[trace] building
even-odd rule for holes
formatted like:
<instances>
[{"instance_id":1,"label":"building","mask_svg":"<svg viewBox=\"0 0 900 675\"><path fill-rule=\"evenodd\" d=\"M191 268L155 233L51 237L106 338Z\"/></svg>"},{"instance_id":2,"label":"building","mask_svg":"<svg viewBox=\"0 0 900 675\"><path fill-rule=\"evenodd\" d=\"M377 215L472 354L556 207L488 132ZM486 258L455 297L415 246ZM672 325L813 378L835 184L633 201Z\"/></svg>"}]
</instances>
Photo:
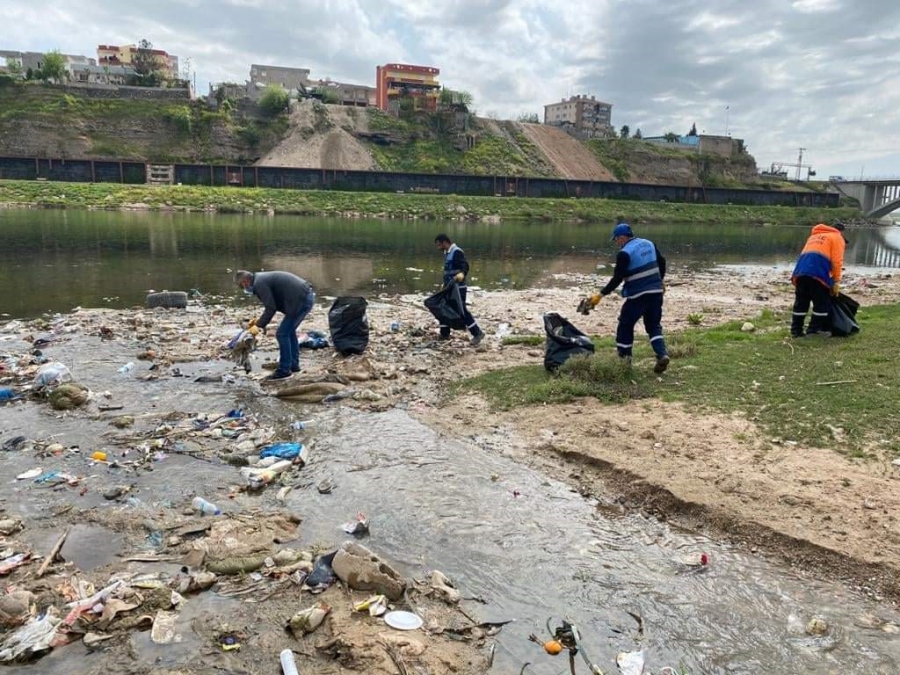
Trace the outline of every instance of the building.
<instances>
[{"instance_id":1,"label":"building","mask_svg":"<svg viewBox=\"0 0 900 675\"><path fill-rule=\"evenodd\" d=\"M743 139L737 139L727 136L699 134L701 135L668 136L657 136L645 137L641 140L649 143L661 145L671 148L695 152L703 154L713 154L728 158L743 154L745 150Z\"/></svg>"},{"instance_id":2,"label":"building","mask_svg":"<svg viewBox=\"0 0 900 675\"><path fill-rule=\"evenodd\" d=\"M315 81L311 83L311 87L318 88L322 91L326 89L333 92L332 97L333 102L343 105L360 107L373 106L376 104L376 89L369 86L345 83L333 81L329 79Z\"/></svg>"},{"instance_id":3,"label":"building","mask_svg":"<svg viewBox=\"0 0 900 675\"><path fill-rule=\"evenodd\" d=\"M403 64L388 64L376 67L376 105L379 109L396 113L400 111L400 100L409 98L416 109L435 110L441 87L437 79L440 72L438 68Z\"/></svg>"},{"instance_id":4,"label":"building","mask_svg":"<svg viewBox=\"0 0 900 675\"><path fill-rule=\"evenodd\" d=\"M25 52L5 50L0 50L0 58L5 58L6 68L0 67L0 72L9 72L11 64L15 64L14 69L20 77L24 78L30 69L34 74L42 69L45 52ZM72 66L79 66L96 65L96 61L92 58L81 55L62 54L67 73L71 79Z\"/></svg>"},{"instance_id":5,"label":"building","mask_svg":"<svg viewBox=\"0 0 900 675\"><path fill-rule=\"evenodd\" d=\"M309 86L310 69L256 64L251 64L250 75L250 84L265 86L273 84L278 85L289 91L296 91L302 85Z\"/></svg>"},{"instance_id":6,"label":"building","mask_svg":"<svg viewBox=\"0 0 900 675\"><path fill-rule=\"evenodd\" d=\"M545 105L544 124L556 126L570 127L591 137L607 135L612 128L611 115L612 104L596 100L595 96L577 95L567 99L563 99L558 103Z\"/></svg>"},{"instance_id":7,"label":"building","mask_svg":"<svg viewBox=\"0 0 900 675\"><path fill-rule=\"evenodd\" d=\"M97 65L104 66L134 66L135 57L142 49L138 46L131 44L123 46L107 45L99 45L97 49ZM163 50L155 49L149 49L150 53L153 57L158 70L168 79L174 80L179 78L179 61L177 56L169 54Z\"/></svg>"},{"instance_id":8,"label":"building","mask_svg":"<svg viewBox=\"0 0 900 675\"><path fill-rule=\"evenodd\" d=\"M133 67L129 66L75 64L70 67L70 81L74 83L89 84L128 85L134 82L137 74Z\"/></svg>"}]
</instances>

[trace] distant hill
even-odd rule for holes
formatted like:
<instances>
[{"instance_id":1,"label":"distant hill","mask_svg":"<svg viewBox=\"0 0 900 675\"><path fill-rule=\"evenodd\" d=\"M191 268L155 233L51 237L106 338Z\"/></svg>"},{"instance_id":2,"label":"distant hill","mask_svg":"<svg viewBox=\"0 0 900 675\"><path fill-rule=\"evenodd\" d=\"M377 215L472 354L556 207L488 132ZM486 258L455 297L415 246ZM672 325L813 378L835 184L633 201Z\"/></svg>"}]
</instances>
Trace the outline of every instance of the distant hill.
<instances>
[{"instance_id":1,"label":"distant hill","mask_svg":"<svg viewBox=\"0 0 900 675\"><path fill-rule=\"evenodd\" d=\"M424 173L450 173L542 177L719 187L782 187L777 183L761 183L753 157L746 153L734 158L690 152L631 139L578 141L559 129L541 125L481 118L462 111L416 113L402 120L371 108L351 108L307 100L293 103L290 113L269 117L250 101L231 102L212 112L203 101L169 101L87 97L71 89L37 84L7 83L0 87L0 155L137 160L176 163L250 164L352 170L382 170Z\"/></svg>"}]
</instances>

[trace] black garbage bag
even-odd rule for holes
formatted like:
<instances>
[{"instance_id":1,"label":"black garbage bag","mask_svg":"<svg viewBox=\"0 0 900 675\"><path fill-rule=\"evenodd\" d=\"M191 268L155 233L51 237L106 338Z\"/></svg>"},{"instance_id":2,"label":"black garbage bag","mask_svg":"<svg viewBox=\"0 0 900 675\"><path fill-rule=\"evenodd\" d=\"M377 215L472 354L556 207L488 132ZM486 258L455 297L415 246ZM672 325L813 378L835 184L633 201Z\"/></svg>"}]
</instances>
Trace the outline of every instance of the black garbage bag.
<instances>
[{"instance_id":1,"label":"black garbage bag","mask_svg":"<svg viewBox=\"0 0 900 675\"><path fill-rule=\"evenodd\" d=\"M457 283L451 283L440 291L429 297L424 301L425 305L442 326L446 326L458 330L466 328L466 324L463 305Z\"/></svg>"},{"instance_id":2,"label":"black garbage bag","mask_svg":"<svg viewBox=\"0 0 900 675\"><path fill-rule=\"evenodd\" d=\"M366 312L367 302L363 297L344 296L336 298L328 313L329 327L335 350L344 356L363 353L368 345L369 335L369 329Z\"/></svg>"},{"instance_id":3,"label":"black garbage bag","mask_svg":"<svg viewBox=\"0 0 900 675\"><path fill-rule=\"evenodd\" d=\"M549 372L554 372L573 355L590 353L594 353L595 347L590 338L575 327L568 321L556 313L546 313L544 317L544 325L547 338L544 362L545 367Z\"/></svg>"},{"instance_id":4,"label":"black garbage bag","mask_svg":"<svg viewBox=\"0 0 900 675\"><path fill-rule=\"evenodd\" d=\"M843 293L839 293L836 297L832 298L832 307L830 315L831 329L832 336L848 336L859 332L860 328L855 319L856 314L860 306L858 302Z\"/></svg>"}]
</instances>

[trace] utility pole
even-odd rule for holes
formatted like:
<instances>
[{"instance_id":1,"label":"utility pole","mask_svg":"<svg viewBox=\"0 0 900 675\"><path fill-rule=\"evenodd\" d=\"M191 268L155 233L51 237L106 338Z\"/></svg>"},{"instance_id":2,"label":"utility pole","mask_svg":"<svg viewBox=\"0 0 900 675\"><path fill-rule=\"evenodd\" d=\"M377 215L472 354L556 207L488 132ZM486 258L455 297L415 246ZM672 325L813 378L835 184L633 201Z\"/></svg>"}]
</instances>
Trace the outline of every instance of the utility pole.
<instances>
[{"instance_id":1,"label":"utility pole","mask_svg":"<svg viewBox=\"0 0 900 675\"><path fill-rule=\"evenodd\" d=\"M796 180L799 181L801 176L801 167L802 163L803 153L807 148L799 147L799 155L798 159L797 168Z\"/></svg>"},{"instance_id":2,"label":"utility pole","mask_svg":"<svg viewBox=\"0 0 900 675\"><path fill-rule=\"evenodd\" d=\"M725 136L728 136L729 120L729 113L730 107L728 104L725 108L726 117L725 118Z\"/></svg>"}]
</instances>

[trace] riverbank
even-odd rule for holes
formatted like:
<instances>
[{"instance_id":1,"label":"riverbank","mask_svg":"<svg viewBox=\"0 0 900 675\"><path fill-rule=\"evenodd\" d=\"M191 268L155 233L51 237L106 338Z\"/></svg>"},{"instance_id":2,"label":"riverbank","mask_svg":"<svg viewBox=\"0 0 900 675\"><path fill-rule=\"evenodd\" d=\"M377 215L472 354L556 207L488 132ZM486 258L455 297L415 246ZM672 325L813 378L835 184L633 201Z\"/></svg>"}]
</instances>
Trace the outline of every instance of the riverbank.
<instances>
[{"instance_id":1,"label":"riverbank","mask_svg":"<svg viewBox=\"0 0 900 675\"><path fill-rule=\"evenodd\" d=\"M824 209L801 207L713 205L590 199L503 198L445 195L309 191L256 188L227 188L196 186L159 186L0 180L0 208L55 208L205 212L220 213L249 213L440 220L454 219L492 222L524 220L580 222L612 222L624 213L632 223L671 222L689 222L700 224L754 223L780 225L808 225L836 219L851 220L859 217L859 210L851 208Z\"/></svg>"},{"instance_id":2,"label":"riverbank","mask_svg":"<svg viewBox=\"0 0 900 675\"><path fill-rule=\"evenodd\" d=\"M249 377L227 360L224 346L240 320L259 311L253 300L234 308L211 296L192 301L188 311L80 309L54 319L3 324L4 351L28 353L37 345L47 357L68 364L75 378L95 393L85 405L63 413L50 412L46 402L28 400L0 408L3 442L21 433L31 445L1 454L5 473L16 476L33 467L63 467L80 482L46 490L22 481L5 484L0 493L3 518L22 517L28 540L43 554L63 526L95 525L122 534L122 556L176 558L190 537L141 553L153 532L191 532L183 513L198 488L240 524L244 513L283 515L335 482L343 511L354 505L348 472L364 481L371 466L362 458L342 471L321 448L353 414L403 411L459 443L524 464L566 483L609 513L646 514L732 544L736 550L789 564L810 581L836 579L884 604L897 602L900 547L897 452L890 420L897 417L896 378L878 328L900 304L900 278L892 274L846 275L844 289L863 304L861 335L846 340L790 341L784 320L792 299L789 281L768 271L727 268L703 272L672 271L663 321L676 357L663 377L655 378L646 344L638 351L632 379L643 389L640 398L609 403L594 397L551 400L557 381L543 373L542 313L557 310L598 341L598 359L609 359L618 305L611 297L586 318L573 312L579 297L597 284L595 277L559 276L529 291L471 291L472 309L489 336L477 350L458 332L449 343L435 341L435 326L419 295L385 295L369 299L370 342L365 357L342 359L328 349L303 352L303 373L275 386L260 382L277 351L272 337L263 337ZM286 597L272 605L248 605L237 615L235 601L189 600L184 619L205 618L174 658L208 649L224 631L217 623L266 626L248 635L242 655L229 657L233 668L270 660L285 639L277 624L312 602L287 582ZM769 351L811 368L828 367L836 374L801 385L777 403L798 408L813 399L843 397L862 420L882 420L870 436L833 417L824 436L813 434L814 414L776 433L769 395L782 382L770 367ZM256 494L242 490L238 467L252 445L300 437L311 445L314 462L290 479ZM489 628L477 628L478 639L461 644L448 657L446 639L433 649L440 659L470 659L460 673L483 673ZM342 642L331 643L332 654L313 648L314 637L295 645L302 668L337 673ZM726 363L747 360L747 367L724 372L737 395L713 389L705 400L678 394L706 388L719 351ZM136 652L131 665L111 666L114 673L130 673L159 651L119 636L113 645ZM304 551L336 527L316 522L315 513L300 512ZM143 564L114 561L85 576L100 587L111 571L137 573ZM489 485L505 478L475 464L451 479ZM322 299L302 328L328 334L327 299ZM541 394L506 406L497 393L524 384ZM883 377L854 381L858 359L882 363ZM390 513L380 513L373 548L389 547ZM371 632L352 641L357 659L380 638ZM319 431L297 433L288 425L294 419L316 419ZM95 450L108 452L118 467L85 464ZM251 413L247 422L223 420L224 411L242 407ZM17 389L37 367L24 365L19 376L2 375ZM406 463L441 461L416 446ZM383 438L359 438L367 453L379 455ZM880 408L859 402L860 389L868 398L883 389ZM213 673L215 669L194 659L189 673ZM404 560L418 578L428 561ZM471 626L474 622L442 617L442 625ZM246 592L267 595L267 572L260 587ZM240 580L228 580L224 588L241 592ZM135 364L129 373L115 372L129 359ZM126 490L110 500L104 496L117 486ZM740 330L748 319L756 324L753 333ZM131 495L145 506L129 511ZM339 638L347 623L328 628ZM454 529L442 529L442 537L455 538ZM331 594L331 604L350 602ZM385 478L383 490L398 489ZM338 400L323 406L326 393Z\"/></svg>"}]
</instances>

